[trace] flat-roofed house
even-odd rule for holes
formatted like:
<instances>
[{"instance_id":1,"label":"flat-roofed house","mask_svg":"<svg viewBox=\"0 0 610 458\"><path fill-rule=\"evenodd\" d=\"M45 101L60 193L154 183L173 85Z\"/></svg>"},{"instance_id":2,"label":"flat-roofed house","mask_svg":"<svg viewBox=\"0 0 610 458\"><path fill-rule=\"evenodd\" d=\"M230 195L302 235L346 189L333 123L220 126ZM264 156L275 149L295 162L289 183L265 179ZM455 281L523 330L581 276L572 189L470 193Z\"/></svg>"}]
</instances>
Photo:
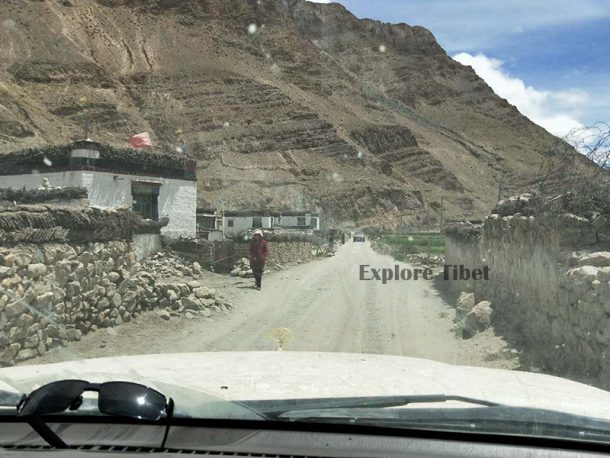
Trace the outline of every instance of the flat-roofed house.
<instances>
[{"instance_id":1,"label":"flat-roofed house","mask_svg":"<svg viewBox=\"0 0 610 458\"><path fill-rule=\"evenodd\" d=\"M276 229L315 230L319 230L320 226L319 214L306 211L281 211L255 210L230 210L224 212L223 224L225 234L234 236L235 235L242 234L254 229L271 230Z\"/></svg>"},{"instance_id":2,"label":"flat-roofed house","mask_svg":"<svg viewBox=\"0 0 610 458\"><path fill-rule=\"evenodd\" d=\"M165 216L169 217L169 224L161 229L163 235L170 237L196 237L196 209L197 195L196 162L181 154L156 152L148 149L121 148L89 141L79 141L70 144L34 148L0 155L0 188L27 189L39 189L45 177L51 187L83 187L87 189L89 205L103 208L130 207L144 218L156 221Z\"/></svg>"}]
</instances>

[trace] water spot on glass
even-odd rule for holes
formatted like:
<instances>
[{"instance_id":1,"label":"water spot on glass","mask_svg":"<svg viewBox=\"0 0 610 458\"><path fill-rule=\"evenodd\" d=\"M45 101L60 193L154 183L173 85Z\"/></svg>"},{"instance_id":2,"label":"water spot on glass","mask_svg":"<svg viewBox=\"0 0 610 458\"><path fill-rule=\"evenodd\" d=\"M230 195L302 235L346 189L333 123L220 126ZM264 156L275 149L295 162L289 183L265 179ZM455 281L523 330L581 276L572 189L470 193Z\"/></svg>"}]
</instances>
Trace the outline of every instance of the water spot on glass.
<instances>
[{"instance_id":1,"label":"water spot on glass","mask_svg":"<svg viewBox=\"0 0 610 458\"><path fill-rule=\"evenodd\" d=\"M30 173L34 174L38 174L40 173L38 169L32 169L32 172Z\"/></svg>"},{"instance_id":2,"label":"water spot on glass","mask_svg":"<svg viewBox=\"0 0 610 458\"><path fill-rule=\"evenodd\" d=\"M414 241L414 238L412 236L408 236L408 241Z\"/></svg>"},{"instance_id":3,"label":"water spot on glass","mask_svg":"<svg viewBox=\"0 0 610 458\"><path fill-rule=\"evenodd\" d=\"M44 156L43 158L43 162L45 165L49 167L52 166L52 162L48 157Z\"/></svg>"},{"instance_id":4,"label":"water spot on glass","mask_svg":"<svg viewBox=\"0 0 610 458\"><path fill-rule=\"evenodd\" d=\"M247 30L249 34L255 34L257 32L258 28L256 24L254 23L253 23L249 25Z\"/></svg>"},{"instance_id":5,"label":"water spot on glass","mask_svg":"<svg viewBox=\"0 0 610 458\"><path fill-rule=\"evenodd\" d=\"M225 128L230 126L230 123L228 122L224 122L223 125Z\"/></svg>"},{"instance_id":6,"label":"water spot on glass","mask_svg":"<svg viewBox=\"0 0 610 458\"><path fill-rule=\"evenodd\" d=\"M381 53L385 53L387 48L386 49L386 45L383 45L383 44L379 46L379 50Z\"/></svg>"},{"instance_id":7,"label":"water spot on glass","mask_svg":"<svg viewBox=\"0 0 610 458\"><path fill-rule=\"evenodd\" d=\"M358 159L362 159L363 155L363 152L362 151L358 151L357 155Z\"/></svg>"},{"instance_id":8,"label":"water spot on glass","mask_svg":"<svg viewBox=\"0 0 610 458\"><path fill-rule=\"evenodd\" d=\"M265 56L266 59L269 60L271 59L271 55L270 53L266 53Z\"/></svg>"},{"instance_id":9,"label":"water spot on glass","mask_svg":"<svg viewBox=\"0 0 610 458\"><path fill-rule=\"evenodd\" d=\"M482 258L482 262L487 262L486 258Z\"/></svg>"},{"instance_id":10,"label":"water spot on glass","mask_svg":"<svg viewBox=\"0 0 610 458\"><path fill-rule=\"evenodd\" d=\"M343 181L343 178L339 173L335 172L332 175L332 180L339 182Z\"/></svg>"},{"instance_id":11,"label":"water spot on glass","mask_svg":"<svg viewBox=\"0 0 610 458\"><path fill-rule=\"evenodd\" d=\"M183 147L181 146L177 146L175 149L175 151L179 153L183 153L184 151L183 152Z\"/></svg>"},{"instance_id":12,"label":"water spot on glass","mask_svg":"<svg viewBox=\"0 0 610 458\"><path fill-rule=\"evenodd\" d=\"M271 71L274 73L276 73L280 72L280 67L275 63L273 63L271 67Z\"/></svg>"},{"instance_id":13,"label":"water spot on glass","mask_svg":"<svg viewBox=\"0 0 610 458\"><path fill-rule=\"evenodd\" d=\"M5 19L2 23L2 25L3 27L8 29L13 28L16 26L16 22L14 20L10 19Z\"/></svg>"}]
</instances>

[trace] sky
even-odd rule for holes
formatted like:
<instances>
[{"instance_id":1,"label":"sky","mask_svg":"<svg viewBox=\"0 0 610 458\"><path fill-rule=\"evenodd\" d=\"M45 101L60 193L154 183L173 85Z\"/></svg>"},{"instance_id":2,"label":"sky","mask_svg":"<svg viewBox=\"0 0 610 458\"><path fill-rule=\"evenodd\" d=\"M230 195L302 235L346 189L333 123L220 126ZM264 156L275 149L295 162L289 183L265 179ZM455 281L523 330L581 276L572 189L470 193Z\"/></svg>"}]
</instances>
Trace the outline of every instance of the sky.
<instances>
[{"instance_id":1,"label":"sky","mask_svg":"<svg viewBox=\"0 0 610 458\"><path fill-rule=\"evenodd\" d=\"M485 80L497 94L506 99L532 120L556 135L563 136L575 128L592 125L598 121L610 123L610 0L356 0L340 0L341 4L358 17L376 19L386 22L425 26L432 32L439 43L452 58L463 64L472 66L477 74ZM316 0L327 4L331 1Z\"/></svg>"}]
</instances>

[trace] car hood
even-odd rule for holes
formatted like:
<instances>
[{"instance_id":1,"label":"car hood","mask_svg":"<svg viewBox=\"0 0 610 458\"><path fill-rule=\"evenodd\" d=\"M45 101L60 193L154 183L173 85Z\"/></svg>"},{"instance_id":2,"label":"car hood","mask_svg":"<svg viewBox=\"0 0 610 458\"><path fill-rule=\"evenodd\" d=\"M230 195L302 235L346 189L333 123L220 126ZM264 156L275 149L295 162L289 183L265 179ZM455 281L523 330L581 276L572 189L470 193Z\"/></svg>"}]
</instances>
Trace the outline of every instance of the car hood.
<instances>
[{"instance_id":1,"label":"car hood","mask_svg":"<svg viewBox=\"0 0 610 458\"><path fill-rule=\"evenodd\" d=\"M513 406L545 409L610 420L610 392L558 377L540 374L489 368L458 366L417 358L367 354L307 352L216 352L142 355L80 360L53 364L21 366L0 369L0 390L26 394L41 385L56 380L77 378L95 382L118 380L139 382L158 389L175 400L178 413L191 416L210 416L209 404L218 404L226 406L211 415L232 418L252 418L252 414L229 401L289 399L432 394L445 394L476 398ZM435 408L449 405L434 403ZM232 404L234 409L225 409Z\"/></svg>"}]
</instances>

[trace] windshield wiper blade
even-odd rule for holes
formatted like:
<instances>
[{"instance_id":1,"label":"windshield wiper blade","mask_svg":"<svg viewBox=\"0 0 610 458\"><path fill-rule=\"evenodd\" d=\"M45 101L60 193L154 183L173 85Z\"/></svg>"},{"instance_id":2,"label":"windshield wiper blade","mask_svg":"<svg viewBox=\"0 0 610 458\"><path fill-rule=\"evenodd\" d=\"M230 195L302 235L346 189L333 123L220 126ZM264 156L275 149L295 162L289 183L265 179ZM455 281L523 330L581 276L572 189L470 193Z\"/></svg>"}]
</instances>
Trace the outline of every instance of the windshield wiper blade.
<instances>
[{"instance_id":1,"label":"windshield wiper blade","mask_svg":"<svg viewBox=\"0 0 610 458\"><path fill-rule=\"evenodd\" d=\"M320 398L277 400L241 401L240 403L268 417L277 418L289 412L312 410L327 410L347 408L379 408L398 407L416 403L438 403L456 401L488 407L502 406L502 404L484 400L456 395L432 394L426 395L386 396L353 397L335 398Z\"/></svg>"}]
</instances>

